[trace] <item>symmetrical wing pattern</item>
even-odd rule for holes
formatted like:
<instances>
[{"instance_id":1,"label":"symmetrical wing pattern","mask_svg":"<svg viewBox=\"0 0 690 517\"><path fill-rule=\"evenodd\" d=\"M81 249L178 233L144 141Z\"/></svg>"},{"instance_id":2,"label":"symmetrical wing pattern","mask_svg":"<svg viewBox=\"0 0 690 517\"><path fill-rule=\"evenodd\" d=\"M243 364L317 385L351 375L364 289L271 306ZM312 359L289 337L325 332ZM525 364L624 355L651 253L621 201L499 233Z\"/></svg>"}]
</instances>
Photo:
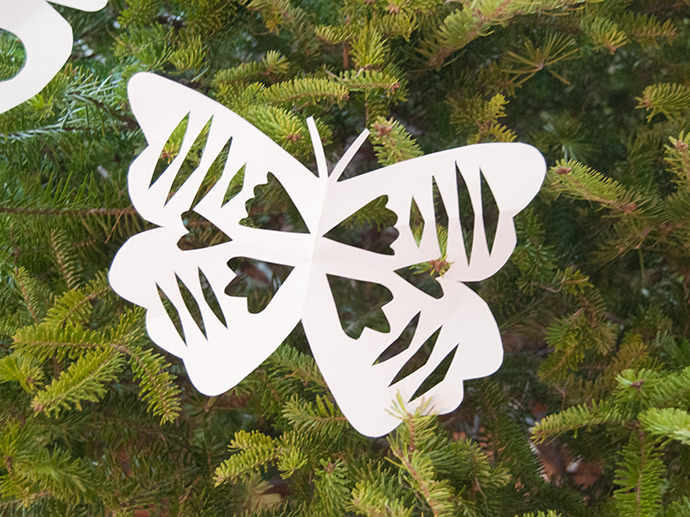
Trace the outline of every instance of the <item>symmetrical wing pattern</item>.
<instances>
[{"instance_id":1,"label":"symmetrical wing pattern","mask_svg":"<svg viewBox=\"0 0 690 517\"><path fill-rule=\"evenodd\" d=\"M25 48L26 60L23 68L16 76L5 81L0 81L0 113L7 111L39 93L58 72L70 56L73 42L72 26L45 0L0 0L0 28L13 33L21 40ZM85 11L96 11L101 9L107 4L107 0L50 0L51 3Z\"/></svg>"},{"instance_id":2,"label":"symmetrical wing pattern","mask_svg":"<svg viewBox=\"0 0 690 517\"><path fill-rule=\"evenodd\" d=\"M491 374L502 362L502 347L497 325L486 303L462 282L480 280L494 274L506 261L517 243L512 218L533 199L546 173L543 159L536 149L523 144L479 144L424 156L344 180L341 173L367 135L363 133L329 174L313 120L310 124L320 174L314 174L244 119L199 93L152 74L138 74L129 82L131 106L150 144L130 167L129 194L139 214L159 227L130 238L117 255L109 276L114 289L123 297L147 309L147 329L155 343L183 359L193 384L202 392L214 396L234 386L273 352L301 319L316 361L342 411L355 428L368 436L380 436L394 429L400 421L388 411L399 393L411 411L429 398L433 410L443 413L454 410L463 398L462 380ZM333 279L377 284L390 293L390 302L383 306L387 328L349 335L342 327L332 289ZM327 237L330 231L361 208L385 195L387 208L397 216L391 254L371 252ZM275 178L293 202L307 227L305 232L252 228L242 224L256 187ZM283 267L282 283L273 297L257 310L250 310L246 298L226 294L240 259L274 265L259 272L270 280ZM442 259L447 268L438 279L439 296L429 295L399 274L413 265ZM222 232L224 243L186 250L177 245L188 231L190 212ZM160 173L155 170L170 135L180 130L182 120L187 122L179 152ZM492 239L488 239L483 214L482 181L499 210ZM471 247L460 216L459 190L466 189L474 217ZM441 208L447 217L447 241L439 238L436 221ZM200 151L200 156L191 169L185 164ZM412 220L422 221L421 236Z\"/></svg>"}]
</instances>

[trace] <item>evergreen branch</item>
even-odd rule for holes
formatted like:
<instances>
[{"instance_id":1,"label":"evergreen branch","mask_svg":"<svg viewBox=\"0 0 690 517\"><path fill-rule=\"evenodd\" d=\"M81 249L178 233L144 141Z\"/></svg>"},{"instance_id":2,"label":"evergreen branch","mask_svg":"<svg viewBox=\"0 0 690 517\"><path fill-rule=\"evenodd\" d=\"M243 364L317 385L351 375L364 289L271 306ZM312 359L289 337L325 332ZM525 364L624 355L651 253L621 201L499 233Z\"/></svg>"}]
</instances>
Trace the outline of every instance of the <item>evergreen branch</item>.
<instances>
[{"instance_id":1,"label":"evergreen branch","mask_svg":"<svg viewBox=\"0 0 690 517\"><path fill-rule=\"evenodd\" d=\"M143 336L143 329L140 323L140 311L128 311L121 318L117 326L97 331L86 329L80 326L68 325L63 328L59 328L47 323L22 328L18 330L14 337L14 348L23 353L40 361L53 357L60 359L66 356L77 357L86 349L95 349L103 347L109 347L121 352L126 351L128 345L140 341Z\"/></svg>"},{"instance_id":2,"label":"evergreen branch","mask_svg":"<svg viewBox=\"0 0 690 517\"><path fill-rule=\"evenodd\" d=\"M351 493L351 498L348 508L359 515L382 517L411 517L414 513L414 500L410 497L410 493L398 474L391 466L376 461L372 461L361 465L351 465L351 477L357 481Z\"/></svg>"},{"instance_id":3,"label":"evergreen branch","mask_svg":"<svg viewBox=\"0 0 690 517\"><path fill-rule=\"evenodd\" d=\"M671 20L665 20L663 23L651 14L637 13L632 13L628 12L623 14L620 20L620 24L628 35L638 42L644 47L660 48L660 40L665 40L669 45L677 36L677 29Z\"/></svg>"},{"instance_id":4,"label":"evergreen branch","mask_svg":"<svg viewBox=\"0 0 690 517\"><path fill-rule=\"evenodd\" d=\"M170 366L162 356L137 346L128 348L118 347L117 349L129 355L131 367L135 377L140 383L140 397L148 403L147 410L161 418L161 423L172 422L179 416L181 406L180 399L181 391L175 383L175 377L169 370Z\"/></svg>"},{"instance_id":5,"label":"evergreen branch","mask_svg":"<svg viewBox=\"0 0 690 517\"><path fill-rule=\"evenodd\" d=\"M437 481L429 457L421 451L406 451L391 445L391 453L399 460L396 464L406 473L407 481L415 492L421 495L435 517L448 516L452 515L454 510L452 489L447 481Z\"/></svg>"},{"instance_id":6,"label":"evergreen branch","mask_svg":"<svg viewBox=\"0 0 690 517\"><path fill-rule=\"evenodd\" d=\"M669 373L663 376L661 381L654 384L648 394L649 399L651 404L658 407L677 406L683 407L683 405L688 406L690 403L690 366L678 372Z\"/></svg>"},{"instance_id":7,"label":"evergreen branch","mask_svg":"<svg viewBox=\"0 0 690 517\"><path fill-rule=\"evenodd\" d=\"M476 128L476 133L468 138L468 144L478 143L484 141L503 141L508 142L513 141L518 137L515 133L498 122L497 120L506 116L505 106L509 103L503 94L497 94L487 101L480 96L469 98L457 98L448 102L451 112L451 122L461 131L465 130L467 126Z\"/></svg>"},{"instance_id":8,"label":"evergreen branch","mask_svg":"<svg viewBox=\"0 0 690 517\"><path fill-rule=\"evenodd\" d=\"M92 302L106 294L111 292L106 273L101 272L83 288L67 291L57 298L51 307L47 312L44 323L60 328L70 325L78 326L85 324L91 315L92 310Z\"/></svg>"},{"instance_id":9,"label":"evergreen branch","mask_svg":"<svg viewBox=\"0 0 690 517\"><path fill-rule=\"evenodd\" d=\"M294 426L297 431L304 432L312 432L332 439L336 439L345 431L349 428L346 419L339 410L327 396L317 396L315 404L309 401L301 400L296 394L287 402L281 414Z\"/></svg>"},{"instance_id":10,"label":"evergreen branch","mask_svg":"<svg viewBox=\"0 0 690 517\"><path fill-rule=\"evenodd\" d=\"M295 156L312 156L313 150L310 136L305 119L292 112L280 107L262 104L253 106L245 115L260 130ZM332 134L331 129L320 121L315 122L324 143L329 142Z\"/></svg>"},{"instance_id":11,"label":"evergreen branch","mask_svg":"<svg viewBox=\"0 0 690 517\"><path fill-rule=\"evenodd\" d=\"M479 392L479 401L483 416L484 435L494 449L499 443L501 450L496 452L496 458L500 460L500 465L508 466L514 474L513 475L522 482L533 486L539 484L543 474L543 467L538 458L535 450L525 435L525 430L519 419L509 410L510 400L501 385L491 380L483 380Z\"/></svg>"},{"instance_id":12,"label":"evergreen branch","mask_svg":"<svg viewBox=\"0 0 690 517\"><path fill-rule=\"evenodd\" d=\"M663 517L684 517L690 514L690 497L685 496L669 504Z\"/></svg>"},{"instance_id":13,"label":"evergreen branch","mask_svg":"<svg viewBox=\"0 0 690 517\"><path fill-rule=\"evenodd\" d=\"M347 470L342 460L329 460L321 459L319 463L321 468L316 471L316 478L314 484L315 490L317 497L310 509L314 515L332 516L334 517L343 515L346 504L350 497L350 483Z\"/></svg>"},{"instance_id":14,"label":"evergreen branch","mask_svg":"<svg viewBox=\"0 0 690 517\"><path fill-rule=\"evenodd\" d=\"M59 208L45 208L7 207L0 207L0 214L24 215L59 216L77 216L81 217L92 216L115 216L136 215L137 211L134 207L118 208L88 208L81 209Z\"/></svg>"},{"instance_id":15,"label":"evergreen branch","mask_svg":"<svg viewBox=\"0 0 690 517\"><path fill-rule=\"evenodd\" d=\"M51 234L51 243L55 256L56 261L68 289L76 289L81 282L79 276L81 269L74 251L73 245L67 239L65 232L61 230L54 230Z\"/></svg>"},{"instance_id":16,"label":"evergreen branch","mask_svg":"<svg viewBox=\"0 0 690 517\"><path fill-rule=\"evenodd\" d=\"M386 119L382 117L378 117L371 125L371 137L377 159L379 163L383 166L389 165L413 158L423 154L418 145L408 131L399 122L392 119Z\"/></svg>"},{"instance_id":17,"label":"evergreen branch","mask_svg":"<svg viewBox=\"0 0 690 517\"><path fill-rule=\"evenodd\" d=\"M619 29L618 25L614 21L602 16L597 16L593 17L584 17L581 23L581 28L586 35L591 39L596 48L606 48L610 54L614 54L616 50L628 42L627 36L623 30Z\"/></svg>"},{"instance_id":18,"label":"evergreen branch","mask_svg":"<svg viewBox=\"0 0 690 517\"><path fill-rule=\"evenodd\" d=\"M369 24L357 37L352 43L350 52L355 65L358 70L367 70L384 66L388 49L387 43L378 27L373 27Z\"/></svg>"},{"instance_id":19,"label":"evergreen branch","mask_svg":"<svg viewBox=\"0 0 690 517\"><path fill-rule=\"evenodd\" d=\"M324 101L328 103L340 103L348 98L348 91L344 86L329 79L309 78L302 78L281 82L273 85L263 90L259 96L259 100L269 103L295 105L301 106L314 105Z\"/></svg>"},{"instance_id":20,"label":"evergreen branch","mask_svg":"<svg viewBox=\"0 0 690 517\"><path fill-rule=\"evenodd\" d=\"M690 87L685 85L672 83L661 83L648 86L642 91L642 97L636 99L638 102L637 109L644 109L650 113L646 117L649 122L655 115L660 113L672 119L676 119L684 116L690 108Z\"/></svg>"},{"instance_id":21,"label":"evergreen branch","mask_svg":"<svg viewBox=\"0 0 690 517\"><path fill-rule=\"evenodd\" d=\"M327 385L321 373L312 356L300 352L295 348L288 344L284 344L268 359L267 366L272 372L284 378L293 378L299 380L306 386L311 383L319 388L327 389Z\"/></svg>"},{"instance_id":22,"label":"evergreen branch","mask_svg":"<svg viewBox=\"0 0 690 517\"><path fill-rule=\"evenodd\" d=\"M212 83L216 88L225 83L245 82L255 80L268 80L285 76L289 70L289 61L277 51L270 50L266 54L259 62L242 63L235 67L217 72Z\"/></svg>"},{"instance_id":23,"label":"evergreen branch","mask_svg":"<svg viewBox=\"0 0 690 517\"><path fill-rule=\"evenodd\" d=\"M360 480L356 485L352 492L350 507L357 515L362 515L370 517L413 517L413 509L405 506L404 502L396 498L389 498L388 493L392 489L381 483L376 483L367 481L361 482Z\"/></svg>"},{"instance_id":24,"label":"evergreen branch","mask_svg":"<svg viewBox=\"0 0 690 517\"><path fill-rule=\"evenodd\" d=\"M223 461L220 466L216 468L214 478L216 487L227 481L234 482L238 480L247 479L252 475L266 468L275 461L278 451L273 439L258 431L247 432L243 431L237 431L228 447L230 451L235 453L229 458Z\"/></svg>"},{"instance_id":25,"label":"evergreen branch","mask_svg":"<svg viewBox=\"0 0 690 517\"><path fill-rule=\"evenodd\" d=\"M19 382L22 389L29 393L35 392L43 382L45 375L41 367L29 359L17 353L13 353L0 359L0 383L4 382L13 381Z\"/></svg>"},{"instance_id":26,"label":"evergreen branch","mask_svg":"<svg viewBox=\"0 0 690 517\"><path fill-rule=\"evenodd\" d=\"M669 170L676 176L675 180L679 188L690 191L690 132L681 131L678 138L669 137L670 145L665 145L665 153L664 160L669 166Z\"/></svg>"},{"instance_id":27,"label":"evergreen branch","mask_svg":"<svg viewBox=\"0 0 690 517\"><path fill-rule=\"evenodd\" d=\"M663 476L664 468L659 447L650 442L641 430L637 433L632 433L629 441L624 447L620 455L620 460L616 470L616 477L615 481L620 487L614 493L617 509L620 515L642 517L658 515L661 508L662 487L664 482Z\"/></svg>"},{"instance_id":28,"label":"evergreen branch","mask_svg":"<svg viewBox=\"0 0 690 517\"><path fill-rule=\"evenodd\" d=\"M85 323L91 315L92 309L91 303L98 297L95 295L87 295L80 289L67 291L57 298L54 304L48 311L44 321L58 328L64 327L68 324L76 326Z\"/></svg>"},{"instance_id":29,"label":"evergreen branch","mask_svg":"<svg viewBox=\"0 0 690 517\"><path fill-rule=\"evenodd\" d=\"M506 62L513 65L506 69L507 73L520 79L516 83L520 85L535 75L540 71L545 69L555 77L565 84L571 84L568 80L548 68L559 62L575 59L578 50L573 39L562 35L550 34L541 46L537 47L530 38L523 46L523 54L518 54L511 51L507 52Z\"/></svg>"},{"instance_id":30,"label":"evergreen branch","mask_svg":"<svg viewBox=\"0 0 690 517\"><path fill-rule=\"evenodd\" d=\"M2 491L7 491L7 481L14 481L16 486L36 485L31 490L31 499L43 491L63 501L72 503L82 501L91 488L90 474L82 460L71 458L68 452L59 449L52 452L44 448L34 446L19 457L13 459L11 472L2 484Z\"/></svg>"},{"instance_id":31,"label":"evergreen branch","mask_svg":"<svg viewBox=\"0 0 690 517\"><path fill-rule=\"evenodd\" d=\"M317 446L313 440L311 435L299 432L294 429L283 434L277 442L277 452L276 465L280 472L281 478L286 479L290 478L297 470L308 464L309 458L307 452Z\"/></svg>"},{"instance_id":32,"label":"evergreen branch","mask_svg":"<svg viewBox=\"0 0 690 517\"><path fill-rule=\"evenodd\" d=\"M429 67L438 67L454 52L462 48L478 37L490 34L492 15L498 17L513 4L513 0L502 0L488 16L472 10L469 6L465 6L446 17L438 32L437 40L434 45L437 49L432 53L427 50L428 58Z\"/></svg>"},{"instance_id":33,"label":"evergreen branch","mask_svg":"<svg viewBox=\"0 0 690 517\"><path fill-rule=\"evenodd\" d=\"M422 499L428 506L432 513L436 517L453 515L455 510L453 491L447 480L439 481L430 456L433 450L432 444L435 440L433 424L435 419L431 416L422 414L429 408L425 407L418 408L414 414L407 413L400 395L394 413L404 415L402 425L392 434L387 439L390 446L390 451L397 461L391 460L402 472L409 485ZM426 446L431 446L426 450Z\"/></svg>"},{"instance_id":34,"label":"evergreen branch","mask_svg":"<svg viewBox=\"0 0 690 517\"><path fill-rule=\"evenodd\" d=\"M270 32L278 33L279 29L283 29L292 34L301 45L304 53L308 55L317 50L318 46L318 41L316 37L314 27L308 18L306 12L301 8L295 5L289 0L249 0L246 5L248 9L260 12L266 26Z\"/></svg>"},{"instance_id":35,"label":"evergreen branch","mask_svg":"<svg viewBox=\"0 0 690 517\"><path fill-rule=\"evenodd\" d=\"M386 71L359 69L361 70L348 70L343 72L337 77L348 90L352 91L367 92L373 90L380 90L384 92L387 97L401 99L402 101L404 91L405 81Z\"/></svg>"},{"instance_id":36,"label":"evergreen branch","mask_svg":"<svg viewBox=\"0 0 690 517\"><path fill-rule=\"evenodd\" d=\"M586 311L583 307L570 316L557 321L548 328L546 334L546 339L549 345L554 347L554 351L539 367L539 375L554 382L562 381L567 374L569 370L574 370L584 361L588 351L592 350L603 356L608 355L616 343L617 326L605 321L600 321L592 317L593 309Z\"/></svg>"},{"instance_id":37,"label":"evergreen branch","mask_svg":"<svg viewBox=\"0 0 690 517\"><path fill-rule=\"evenodd\" d=\"M654 436L673 439L690 446L690 413L681 409L669 408L661 409L651 408L639 414L638 418L643 429L647 432Z\"/></svg>"},{"instance_id":38,"label":"evergreen branch","mask_svg":"<svg viewBox=\"0 0 690 517\"><path fill-rule=\"evenodd\" d=\"M359 30L351 25L347 24L341 25L322 25L315 27L315 33L318 38L329 44L334 45L345 43L355 38L359 32Z\"/></svg>"},{"instance_id":39,"label":"evergreen branch","mask_svg":"<svg viewBox=\"0 0 690 517\"><path fill-rule=\"evenodd\" d=\"M595 401L588 405L581 405L573 406L554 414L545 417L534 425L532 429L532 439L537 443L542 443L563 433L584 428L589 429L598 425L622 425L631 420L616 403L608 401Z\"/></svg>"},{"instance_id":40,"label":"evergreen branch","mask_svg":"<svg viewBox=\"0 0 690 517\"><path fill-rule=\"evenodd\" d=\"M23 267L15 269L14 274L18 287L20 288L21 296L35 323L38 324L42 315L42 311L38 299L38 289L36 281L31 277Z\"/></svg>"},{"instance_id":41,"label":"evergreen branch","mask_svg":"<svg viewBox=\"0 0 690 517\"><path fill-rule=\"evenodd\" d=\"M635 212L639 209L638 205L640 201L636 196L629 192L618 182L574 160L560 160L549 170L548 177L555 192L564 194L572 198L585 200L598 203L627 215Z\"/></svg>"},{"instance_id":42,"label":"evergreen branch","mask_svg":"<svg viewBox=\"0 0 690 517\"><path fill-rule=\"evenodd\" d=\"M60 359L68 355L73 356L78 349L92 349L104 346L101 342L102 336L97 333L88 332L76 327L68 327L63 330L46 327L35 326L27 328L19 329L14 338L15 349L41 361L54 356Z\"/></svg>"},{"instance_id":43,"label":"evergreen branch","mask_svg":"<svg viewBox=\"0 0 690 517\"><path fill-rule=\"evenodd\" d=\"M49 415L57 415L63 409L69 409L73 406L80 410L82 401L97 402L106 392L105 384L116 379L124 364L123 356L110 348L105 347L86 352L64 372L42 391L36 394L32 402L32 408L37 412L44 412Z\"/></svg>"},{"instance_id":44,"label":"evergreen branch","mask_svg":"<svg viewBox=\"0 0 690 517\"><path fill-rule=\"evenodd\" d=\"M492 33L492 28L498 25L504 26L517 15L528 14L560 9L566 9L571 6L581 3L581 0L550 0L537 2L530 0L479 0L465 5L447 16L438 29L433 42L424 51L430 67L437 68L454 52L461 49L479 37L485 37Z\"/></svg>"}]
</instances>

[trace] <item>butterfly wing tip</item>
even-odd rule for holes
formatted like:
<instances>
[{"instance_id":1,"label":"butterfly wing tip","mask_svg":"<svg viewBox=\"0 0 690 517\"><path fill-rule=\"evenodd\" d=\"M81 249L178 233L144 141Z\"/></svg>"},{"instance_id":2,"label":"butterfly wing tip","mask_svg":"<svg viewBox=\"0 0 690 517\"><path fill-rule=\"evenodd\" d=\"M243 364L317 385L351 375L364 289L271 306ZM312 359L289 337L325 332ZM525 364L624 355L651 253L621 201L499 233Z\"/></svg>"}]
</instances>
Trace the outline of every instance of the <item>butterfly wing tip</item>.
<instances>
[{"instance_id":1,"label":"butterfly wing tip","mask_svg":"<svg viewBox=\"0 0 690 517\"><path fill-rule=\"evenodd\" d=\"M145 91L148 84L155 80L155 78L161 78L155 74L151 72L138 72L132 76L129 80L128 85L128 93L131 99L133 93L140 91Z\"/></svg>"},{"instance_id":2,"label":"butterfly wing tip","mask_svg":"<svg viewBox=\"0 0 690 517\"><path fill-rule=\"evenodd\" d=\"M515 214L527 207L540 190L546 174L547 167L544 157L538 149L526 143L513 142L506 145L505 151L494 154L486 165L488 170L492 168L497 177L492 181L487 177L500 205L510 206ZM482 172L486 172L482 166Z\"/></svg>"},{"instance_id":3,"label":"butterfly wing tip","mask_svg":"<svg viewBox=\"0 0 690 517\"><path fill-rule=\"evenodd\" d=\"M70 8L77 9L87 12L95 12L100 10L106 6L109 0L50 0L52 3Z\"/></svg>"},{"instance_id":4,"label":"butterfly wing tip","mask_svg":"<svg viewBox=\"0 0 690 517\"><path fill-rule=\"evenodd\" d=\"M188 348L183 361L190 381L196 390L205 395L211 397L218 396L233 388L241 379L234 383L230 376L233 372L228 370L227 365L232 363L227 361L228 357L211 357L210 359L199 353L195 353L192 349ZM221 356L224 355L221 351Z\"/></svg>"}]
</instances>

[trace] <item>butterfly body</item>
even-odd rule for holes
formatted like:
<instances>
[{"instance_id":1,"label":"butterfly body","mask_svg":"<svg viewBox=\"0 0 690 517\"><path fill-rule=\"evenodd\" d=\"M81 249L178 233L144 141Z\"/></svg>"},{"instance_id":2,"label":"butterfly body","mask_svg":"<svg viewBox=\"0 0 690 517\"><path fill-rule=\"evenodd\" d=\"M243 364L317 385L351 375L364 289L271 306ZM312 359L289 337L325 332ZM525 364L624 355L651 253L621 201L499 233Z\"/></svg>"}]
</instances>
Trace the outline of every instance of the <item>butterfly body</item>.
<instances>
[{"instance_id":1,"label":"butterfly body","mask_svg":"<svg viewBox=\"0 0 690 517\"><path fill-rule=\"evenodd\" d=\"M496 272L510 256L516 241L513 216L527 205L541 185L546 168L542 156L532 147L522 144L480 144L427 155L347 179L341 177L352 150L329 173L311 122L312 136L317 152L318 175L313 173L243 118L201 94L152 74L138 74L130 81L129 92L134 112L150 145L131 165L128 182L131 199L141 216L160 227L132 237L117 254L109 275L112 286L120 295L147 309L147 329L154 343L183 359L193 385L210 396L229 390L270 355L301 320L316 361L341 410L356 429L369 436L381 436L396 427L400 419L389 412L399 394L410 411L431 399L429 409L443 413L453 410L463 398L463 380L488 375L499 367L503 353L497 325L485 301L462 282L481 280ZM382 286L392 297L382 308L388 329L365 328L357 337L344 331L330 281L333 277ZM378 253L333 240L328 232L361 208L384 195L387 209L395 213L397 237L391 245L392 254ZM227 264L237 256L293 268L266 307L256 313L250 312L246 298L226 295L223 290L237 276ZM284 188L305 222L307 233L251 228L241 223L247 216L247 202L255 196L255 188L268 182L271 173ZM187 231L181 215L191 209L226 234L230 242L193 250L181 250L176 244ZM437 281L443 293L436 299L403 278L397 271L444 256L449 267ZM169 136L185 116L189 118L179 154L154 181L154 169ZM466 253L458 196L459 176L466 184L475 216L471 254ZM499 208L493 246L488 246L482 213L482 176L491 190ZM198 167L176 188L176 180L187 155L210 120L208 134ZM221 176L199 201L197 196L213 162L230 143ZM447 243L442 245L435 220L440 203L448 214ZM206 279L223 313L219 317L205 301L201 279ZM411 205L416 205L425 224L419 240L413 235ZM448 369L437 384L420 393L423 383L445 363ZM239 171L244 170L241 190L226 202L228 186ZM195 321L183 297L185 290L195 299L203 322ZM181 319L182 332L176 329L164 304L170 303ZM400 341L406 346L389 355L390 349ZM419 352L428 347L432 351L421 360ZM406 376L401 374L409 365L415 366Z\"/></svg>"}]
</instances>

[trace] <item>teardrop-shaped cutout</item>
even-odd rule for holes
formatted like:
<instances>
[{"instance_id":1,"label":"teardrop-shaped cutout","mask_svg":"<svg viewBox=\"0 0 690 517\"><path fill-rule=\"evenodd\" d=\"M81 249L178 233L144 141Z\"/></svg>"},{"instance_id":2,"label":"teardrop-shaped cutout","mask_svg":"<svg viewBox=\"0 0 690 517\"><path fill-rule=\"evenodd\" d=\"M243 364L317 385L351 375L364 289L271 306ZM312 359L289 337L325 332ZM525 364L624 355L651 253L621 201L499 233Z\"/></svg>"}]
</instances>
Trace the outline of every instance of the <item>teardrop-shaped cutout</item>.
<instances>
[{"instance_id":1,"label":"teardrop-shaped cutout","mask_svg":"<svg viewBox=\"0 0 690 517\"><path fill-rule=\"evenodd\" d=\"M160 286L156 285L159 297L164 308L167 314L174 326L177 331L180 338L181 339L186 342L184 336L183 328L180 315L178 311L172 302L166 294L161 290Z\"/></svg>"},{"instance_id":2,"label":"teardrop-shaped cutout","mask_svg":"<svg viewBox=\"0 0 690 517\"><path fill-rule=\"evenodd\" d=\"M208 138L213 118L209 119L196 138L190 149L188 151L173 181L168 197L169 200L185 183L196 170L201 160Z\"/></svg>"},{"instance_id":3,"label":"teardrop-shaped cutout","mask_svg":"<svg viewBox=\"0 0 690 517\"><path fill-rule=\"evenodd\" d=\"M483 219L488 250L491 252L495 238L498 223L499 211L498 206L488 183L484 175L480 172L481 184Z\"/></svg>"},{"instance_id":4,"label":"teardrop-shaped cutout","mask_svg":"<svg viewBox=\"0 0 690 517\"><path fill-rule=\"evenodd\" d=\"M281 286L285 281L294 268L288 265L271 263L244 257L234 257L228 261L228 265L237 276L225 287L225 294L235 297L242 297L247 299L248 311L253 314L259 313L266 309Z\"/></svg>"},{"instance_id":5,"label":"teardrop-shaped cutout","mask_svg":"<svg viewBox=\"0 0 690 517\"><path fill-rule=\"evenodd\" d=\"M398 238L399 232L394 227L397 220L397 215L386 207L389 197L385 195L377 198L361 208L337 225L324 235L327 238L348 245L376 253L391 255L395 254L390 245Z\"/></svg>"},{"instance_id":6,"label":"teardrop-shaped cutout","mask_svg":"<svg viewBox=\"0 0 690 517\"><path fill-rule=\"evenodd\" d=\"M410 401L422 396L439 384L444 380L451 365L458 348L457 344L438 365L430 375L424 381L415 392L410 399Z\"/></svg>"},{"instance_id":7,"label":"teardrop-shaped cutout","mask_svg":"<svg viewBox=\"0 0 690 517\"><path fill-rule=\"evenodd\" d=\"M150 184L151 187L160 177L170 164L178 155L187 129L190 113L187 113L172 132L163 148L156 164Z\"/></svg>"},{"instance_id":8,"label":"teardrop-shaped cutout","mask_svg":"<svg viewBox=\"0 0 690 517\"><path fill-rule=\"evenodd\" d=\"M447 250L448 224L448 214L435 178L432 179L433 187L433 193L435 217L438 241L441 252L441 255L445 255Z\"/></svg>"},{"instance_id":9,"label":"teardrop-shaped cutout","mask_svg":"<svg viewBox=\"0 0 690 517\"><path fill-rule=\"evenodd\" d=\"M232 143L232 138L230 138L223 147L209 167L205 177L200 186L190 206L193 210L199 203L217 183L221 176L224 170Z\"/></svg>"},{"instance_id":10,"label":"teardrop-shaped cutout","mask_svg":"<svg viewBox=\"0 0 690 517\"><path fill-rule=\"evenodd\" d=\"M192 318L205 337L208 337L206 331L200 307L196 299L187 287L176 274L177 283L185 305Z\"/></svg>"},{"instance_id":11,"label":"teardrop-shaped cutout","mask_svg":"<svg viewBox=\"0 0 690 517\"><path fill-rule=\"evenodd\" d=\"M391 382L389 386L394 385L423 367L427 362L432 353L441 330L440 327L432 334L412 356L405 364Z\"/></svg>"},{"instance_id":12,"label":"teardrop-shaped cutout","mask_svg":"<svg viewBox=\"0 0 690 517\"><path fill-rule=\"evenodd\" d=\"M392 301L393 295L387 288L379 284L331 275L327 275L328 280L336 306L343 331L350 337L358 340L366 326L382 333L390 332L390 325L382 310L383 306Z\"/></svg>"},{"instance_id":13,"label":"teardrop-shaped cutout","mask_svg":"<svg viewBox=\"0 0 690 517\"><path fill-rule=\"evenodd\" d=\"M229 183L223 198L223 206L236 196L243 188L246 165L243 165L235 174Z\"/></svg>"},{"instance_id":14,"label":"teardrop-shaped cutout","mask_svg":"<svg viewBox=\"0 0 690 517\"><path fill-rule=\"evenodd\" d=\"M409 222L410 228L418 247L420 246L421 240L423 233L425 223L420 209L416 202L414 198L412 198L411 202Z\"/></svg>"},{"instance_id":15,"label":"teardrop-shaped cutout","mask_svg":"<svg viewBox=\"0 0 690 517\"><path fill-rule=\"evenodd\" d=\"M202 291L206 302L218 320L227 328L227 323L219 303L218 299L207 278L200 268L199 270L199 279Z\"/></svg>"},{"instance_id":16,"label":"teardrop-shaped cutout","mask_svg":"<svg viewBox=\"0 0 690 517\"><path fill-rule=\"evenodd\" d=\"M254 197L248 200L246 204L248 216L239 222L244 226L272 230L276 230L300 233L310 233L300 213L284 187L272 172L267 174L267 183L258 185L254 189Z\"/></svg>"},{"instance_id":17,"label":"teardrop-shaped cutout","mask_svg":"<svg viewBox=\"0 0 690 517\"><path fill-rule=\"evenodd\" d=\"M179 239L177 243L178 248L184 250L190 250L201 249L220 244L226 243L232 240L228 235L221 230L213 223L200 214L193 210L189 210L181 215L182 221L188 232Z\"/></svg>"},{"instance_id":18,"label":"teardrop-shaped cutout","mask_svg":"<svg viewBox=\"0 0 690 517\"><path fill-rule=\"evenodd\" d=\"M398 355L408 349L414 336L420 317L419 311L410 321L403 330L398 338L389 345L376 359L373 364L379 364Z\"/></svg>"},{"instance_id":19,"label":"teardrop-shaped cutout","mask_svg":"<svg viewBox=\"0 0 690 517\"><path fill-rule=\"evenodd\" d=\"M463 241L468 262L469 262L471 253L474 228L475 215L467 185L461 172L456 164L456 179L457 191L460 213L460 219Z\"/></svg>"}]
</instances>

